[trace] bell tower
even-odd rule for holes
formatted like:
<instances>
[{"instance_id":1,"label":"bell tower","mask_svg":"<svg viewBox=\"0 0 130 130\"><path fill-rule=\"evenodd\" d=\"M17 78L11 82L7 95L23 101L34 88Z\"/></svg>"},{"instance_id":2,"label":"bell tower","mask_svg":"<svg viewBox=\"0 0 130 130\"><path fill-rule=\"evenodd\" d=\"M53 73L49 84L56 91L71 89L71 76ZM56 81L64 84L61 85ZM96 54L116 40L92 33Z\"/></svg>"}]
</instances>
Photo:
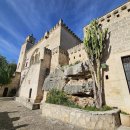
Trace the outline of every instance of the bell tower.
<instances>
[{"instance_id":1,"label":"bell tower","mask_svg":"<svg viewBox=\"0 0 130 130\"><path fill-rule=\"evenodd\" d=\"M26 53L31 47L32 49L32 47L35 43L35 37L34 39L33 34L32 34L28 36L27 37L23 45L22 45L19 57L19 60L18 60L16 72L21 72L23 68L25 63Z\"/></svg>"}]
</instances>

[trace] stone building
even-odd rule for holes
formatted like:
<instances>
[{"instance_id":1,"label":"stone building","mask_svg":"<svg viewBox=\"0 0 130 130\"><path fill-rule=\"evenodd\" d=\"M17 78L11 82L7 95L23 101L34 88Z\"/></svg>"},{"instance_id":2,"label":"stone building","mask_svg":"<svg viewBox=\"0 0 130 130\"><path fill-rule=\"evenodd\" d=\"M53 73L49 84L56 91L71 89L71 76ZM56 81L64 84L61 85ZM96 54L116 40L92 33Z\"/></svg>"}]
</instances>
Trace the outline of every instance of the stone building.
<instances>
[{"instance_id":1,"label":"stone building","mask_svg":"<svg viewBox=\"0 0 130 130\"><path fill-rule=\"evenodd\" d=\"M84 75L83 72L87 71L86 67L81 69L75 72L73 65L79 63L84 63L77 66L81 68L87 60L87 57L83 43L63 22L61 19L50 31L45 33L44 37L35 45L35 39L32 35L28 36L24 44L22 45L16 72L20 72L21 76L20 85L18 93L19 98L16 99L21 102L27 106L27 103L30 103L31 108L36 104L42 102L45 98L46 94L46 90L44 90L44 82L50 83L53 76L52 74L57 73L56 69L63 66L68 65L72 68L67 68L64 74L65 74L67 70L71 70L71 74L66 74L69 80L68 84L72 81L76 85L85 82L91 81L88 75ZM104 28L108 28L110 35L109 43L110 49L109 56L107 57L106 64L108 65L108 69L104 75L104 84L105 98L106 104L113 107L117 107L126 112L130 113L130 54L130 2L127 3L98 19L100 23ZM87 29L88 24L83 30ZM63 75L62 72L59 74ZM49 79L46 81L47 77ZM59 81L60 77L57 82Z\"/></svg>"},{"instance_id":2,"label":"stone building","mask_svg":"<svg viewBox=\"0 0 130 130\"><path fill-rule=\"evenodd\" d=\"M33 104L38 103L40 103L43 98L43 91L42 89L44 80L50 72L54 72L52 71L59 66L65 65L69 64L69 59L68 55L67 50L75 46L76 46L82 42L63 22L61 19L54 27L53 29L48 32L46 32L43 38L36 44L34 44L35 42L35 38L31 35L27 37L25 43L22 45L17 68L16 72L21 72L21 76L20 87L18 94L19 98L16 99L25 104L27 102L31 103L31 107L33 107Z\"/></svg>"}]
</instances>

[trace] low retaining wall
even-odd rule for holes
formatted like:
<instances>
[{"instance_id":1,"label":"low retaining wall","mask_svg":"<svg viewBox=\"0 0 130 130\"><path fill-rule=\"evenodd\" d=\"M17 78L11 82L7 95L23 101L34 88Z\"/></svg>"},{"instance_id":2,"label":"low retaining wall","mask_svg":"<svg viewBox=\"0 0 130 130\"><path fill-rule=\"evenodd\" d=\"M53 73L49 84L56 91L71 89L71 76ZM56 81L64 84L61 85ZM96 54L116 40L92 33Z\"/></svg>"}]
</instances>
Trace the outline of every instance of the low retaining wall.
<instances>
[{"instance_id":1,"label":"low retaining wall","mask_svg":"<svg viewBox=\"0 0 130 130\"><path fill-rule=\"evenodd\" d=\"M39 109L40 109L40 103L33 103L28 101L28 99L26 99L19 97L15 97L15 101L19 102L20 103L26 107L32 110Z\"/></svg>"},{"instance_id":2,"label":"low retaining wall","mask_svg":"<svg viewBox=\"0 0 130 130\"><path fill-rule=\"evenodd\" d=\"M112 110L103 112L97 112L99 111L93 112L87 111L74 108L65 107L65 106L51 104L45 103L43 103L42 110L42 116L46 118L47 119L53 119L58 120L71 125L75 126L75 128L81 128L83 130L83 129L96 130L114 130L121 125L120 118L120 111L117 109ZM79 130L81 129L77 129Z\"/></svg>"}]
</instances>

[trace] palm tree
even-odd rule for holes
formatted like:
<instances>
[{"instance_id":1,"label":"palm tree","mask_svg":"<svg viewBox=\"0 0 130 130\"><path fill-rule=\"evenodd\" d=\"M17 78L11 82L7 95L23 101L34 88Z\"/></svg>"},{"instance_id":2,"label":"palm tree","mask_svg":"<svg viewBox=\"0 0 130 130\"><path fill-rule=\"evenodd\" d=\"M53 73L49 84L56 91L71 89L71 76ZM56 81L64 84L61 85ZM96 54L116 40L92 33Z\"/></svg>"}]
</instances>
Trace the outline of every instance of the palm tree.
<instances>
[{"instance_id":1,"label":"palm tree","mask_svg":"<svg viewBox=\"0 0 130 130\"><path fill-rule=\"evenodd\" d=\"M90 23L90 24L87 28L85 34L84 43L85 47L89 60L90 70L92 77L92 78L94 82L93 87L94 85L94 98L96 103L96 107L98 108L102 107L103 103L102 88L103 88L102 83L103 78L102 77L102 67L101 67L103 59L103 51L104 51L106 47L106 43L108 31L108 29L104 29L103 31L102 27L97 20L95 20Z\"/></svg>"}]
</instances>

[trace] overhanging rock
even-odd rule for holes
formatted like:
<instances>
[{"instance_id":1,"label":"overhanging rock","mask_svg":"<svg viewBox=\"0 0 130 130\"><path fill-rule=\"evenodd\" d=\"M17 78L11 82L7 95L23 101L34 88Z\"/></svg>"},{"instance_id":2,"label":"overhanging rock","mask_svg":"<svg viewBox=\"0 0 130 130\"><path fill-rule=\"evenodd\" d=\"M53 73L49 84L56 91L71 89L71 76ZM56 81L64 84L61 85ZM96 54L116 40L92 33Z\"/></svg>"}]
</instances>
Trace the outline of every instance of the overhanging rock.
<instances>
[{"instance_id":1,"label":"overhanging rock","mask_svg":"<svg viewBox=\"0 0 130 130\"><path fill-rule=\"evenodd\" d=\"M85 75L89 73L89 67L88 62L83 62L76 64L65 69L64 73L66 77L79 76Z\"/></svg>"},{"instance_id":2,"label":"overhanging rock","mask_svg":"<svg viewBox=\"0 0 130 130\"><path fill-rule=\"evenodd\" d=\"M93 92L93 82L91 81L78 85L70 84L66 84L64 88L64 91L68 94L73 94L71 95L80 94L84 94L90 96L92 96Z\"/></svg>"}]
</instances>

